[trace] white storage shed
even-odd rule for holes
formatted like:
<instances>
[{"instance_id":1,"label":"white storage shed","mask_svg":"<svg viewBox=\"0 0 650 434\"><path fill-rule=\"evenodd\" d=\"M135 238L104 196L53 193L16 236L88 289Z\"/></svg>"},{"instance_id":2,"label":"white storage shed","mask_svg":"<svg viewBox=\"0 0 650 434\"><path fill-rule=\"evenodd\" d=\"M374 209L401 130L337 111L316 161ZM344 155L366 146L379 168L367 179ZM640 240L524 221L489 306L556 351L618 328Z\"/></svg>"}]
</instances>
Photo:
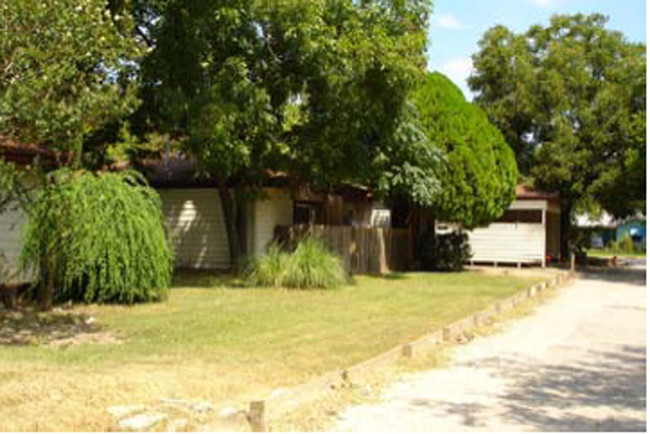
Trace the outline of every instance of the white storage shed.
<instances>
[{"instance_id":1,"label":"white storage shed","mask_svg":"<svg viewBox=\"0 0 650 434\"><path fill-rule=\"evenodd\" d=\"M559 202L556 196L534 191L522 186L518 186L516 199L502 217L485 228L479 228L468 232L469 241L473 254L471 263L508 264L535 264L544 267L548 261L560 258L560 209Z\"/></svg>"}]
</instances>

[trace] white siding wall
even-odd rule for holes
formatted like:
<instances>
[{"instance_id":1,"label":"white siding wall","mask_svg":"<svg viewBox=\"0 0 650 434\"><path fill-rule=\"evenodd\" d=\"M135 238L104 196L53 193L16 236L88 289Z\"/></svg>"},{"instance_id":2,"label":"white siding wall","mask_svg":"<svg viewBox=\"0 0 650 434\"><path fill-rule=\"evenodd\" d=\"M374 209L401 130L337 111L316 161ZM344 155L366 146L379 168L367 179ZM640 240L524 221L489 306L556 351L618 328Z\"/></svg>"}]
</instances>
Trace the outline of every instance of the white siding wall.
<instances>
[{"instance_id":1,"label":"white siding wall","mask_svg":"<svg viewBox=\"0 0 650 434\"><path fill-rule=\"evenodd\" d=\"M252 208L252 224L249 228L249 234L251 241L249 245L252 257L259 257L265 253L270 242L273 240L276 225L291 225L293 222L293 201L288 191L277 188L269 188L265 190L267 197L256 202Z\"/></svg>"},{"instance_id":2,"label":"white siding wall","mask_svg":"<svg viewBox=\"0 0 650 434\"><path fill-rule=\"evenodd\" d=\"M26 215L20 210L9 209L0 215L0 284L7 283L23 283L30 280L18 272L18 260L21 249L21 239L23 226L26 222Z\"/></svg>"},{"instance_id":3,"label":"white siding wall","mask_svg":"<svg viewBox=\"0 0 650 434\"><path fill-rule=\"evenodd\" d=\"M163 189L158 191L161 197L163 213L167 221L175 255L175 266L184 268L207 269L227 269L230 265L230 257L226 232L222 214L220 199L216 189Z\"/></svg>"},{"instance_id":4,"label":"white siding wall","mask_svg":"<svg viewBox=\"0 0 650 434\"><path fill-rule=\"evenodd\" d=\"M513 263L540 262L545 255L545 232L544 225L540 223L494 223L486 228L481 228L468 232L469 243L473 253L472 261L481 262L496 262Z\"/></svg>"},{"instance_id":5,"label":"white siding wall","mask_svg":"<svg viewBox=\"0 0 650 434\"><path fill-rule=\"evenodd\" d=\"M493 223L485 228L479 228L468 232L468 240L473 253L472 261L481 262L526 263L536 262L545 265L546 245L546 211L549 207L547 200L516 200L510 205L509 210L536 210L542 212L542 223Z\"/></svg>"}]
</instances>

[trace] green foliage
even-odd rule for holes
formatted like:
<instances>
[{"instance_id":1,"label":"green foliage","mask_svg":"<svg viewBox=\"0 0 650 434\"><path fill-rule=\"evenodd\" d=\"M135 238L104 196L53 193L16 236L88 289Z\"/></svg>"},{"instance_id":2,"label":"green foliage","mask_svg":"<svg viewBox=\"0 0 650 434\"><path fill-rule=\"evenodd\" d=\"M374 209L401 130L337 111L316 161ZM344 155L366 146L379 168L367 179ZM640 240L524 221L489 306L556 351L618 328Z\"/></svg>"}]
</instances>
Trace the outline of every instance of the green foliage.
<instances>
[{"instance_id":1,"label":"green foliage","mask_svg":"<svg viewBox=\"0 0 650 434\"><path fill-rule=\"evenodd\" d=\"M631 253L635 252L634 242L633 241L631 237L627 232L620 243L620 250L626 253Z\"/></svg>"},{"instance_id":2,"label":"green foliage","mask_svg":"<svg viewBox=\"0 0 650 434\"><path fill-rule=\"evenodd\" d=\"M342 260L339 256L328 251L320 241L312 238L308 238L301 241L294 252L290 256L284 280L284 286L295 288L333 288L344 284L348 281Z\"/></svg>"},{"instance_id":3,"label":"green foliage","mask_svg":"<svg viewBox=\"0 0 650 434\"><path fill-rule=\"evenodd\" d=\"M277 245L272 245L269 249L268 253L255 261L247 272L246 280L250 285L261 286L296 288L304 289L313 288L334 288L344 284L349 280L340 257L328 251L320 241L312 238L305 238L299 242L295 250L290 253L284 251Z\"/></svg>"},{"instance_id":4,"label":"green foliage","mask_svg":"<svg viewBox=\"0 0 650 434\"><path fill-rule=\"evenodd\" d=\"M622 254L631 254L644 251L644 248L637 248L631 236L627 232L623 238L617 241L612 241L608 247L611 252Z\"/></svg>"},{"instance_id":5,"label":"green foliage","mask_svg":"<svg viewBox=\"0 0 650 434\"><path fill-rule=\"evenodd\" d=\"M169 2L151 33L155 38L155 47L144 63L145 99L143 109L160 129L183 138L188 152L196 157L202 171L253 188L260 185L267 170L286 170L308 176L314 184L326 186L347 181L375 187L380 183L383 190L394 188L417 193L416 200L425 201L436 177L428 168L432 151L420 152L423 148L407 125L406 96L424 70L427 20L430 1L374 0L359 2L348 0L251 0L203 1L178 0Z\"/></svg>"},{"instance_id":6,"label":"green foliage","mask_svg":"<svg viewBox=\"0 0 650 434\"><path fill-rule=\"evenodd\" d=\"M251 263L246 273L246 280L249 285L254 286L262 286L279 287L283 286L284 276L288 267L289 261L291 255L283 250L279 245L274 243L269 248L267 253Z\"/></svg>"},{"instance_id":7,"label":"green foliage","mask_svg":"<svg viewBox=\"0 0 650 434\"><path fill-rule=\"evenodd\" d=\"M13 163L0 159L0 217L6 210L12 210L23 206L26 202L27 198L26 191L24 186L23 173L19 171ZM9 262L0 244L0 284L9 280L10 274Z\"/></svg>"},{"instance_id":8,"label":"green foliage","mask_svg":"<svg viewBox=\"0 0 650 434\"><path fill-rule=\"evenodd\" d=\"M184 153L195 158L200 176L209 176L220 184L220 194L231 256L236 267L243 244L236 229L237 216L244 207L241 198L256 196L271 171L281 171L310 179L311 184L325 189L345 183L357 183L376 189L383 195L407 192L416 202L429 203L438 186L435 169L438 159L434 151L423 147L406 109L406 96L424 70L427 20L431 0L371 0L360 2L349 0L176 0L133 3L133 14L151 40L152 49L143 62L143 105L138 116L150 120L153 128L182 142ZM234 195L226 191L226 183L235 187ZM158 17L154 20L145 18L151 13Z\"/></svg>"},{"instance_id":9,"label":"green foliage","mask_svg":"<svg viewBox=\"0 0 650 434\"><path fill-rule=\"evenodd\" d=\"M424 234L421 239L421 255L422 265L425 270L448 271L459 271L463 269L465 263L470 260L472 255L468 240L467 234L461 231L457 231L446 234L435 234L431 231Z\"/></svg>"},{"instance_id":10,"label":"green foliage","mask_svg":"<svg viewBox=\"0 0 650 434\"><path fill-rule=\"evenodd\" d=\"M0 214L10 207L23 206L28 199L27 198L23 172L19 171L14 163L0 159Z\"/></svg>"},{"instance_id":11,"label":"green foliage","mask_svg":"<svg viewBox=\"0 0 650 434\"><path fill-rule=\"evenodd\" d=\"M24 142L43 144L59 149L79 150L83 139L98 128L131 112L136 105L132 76L139 51L133 39L127 34L131 26L129 15L114 15L110 13L104 0L4 0L0 4L0 132Z\"/></svg>"},{"instance_id":12,"label":"green foliage","mask_svg":"<svg viewBox=\"0 0 650 434\"><path fill-rule=\"evenodd\" d=\"M481 50L473 56L475 71L469 80L470 87L478 93L476 100L487 112L490 118L500 129L516 153L520 169L533 177L538 188L561 193L567 222L573 208L594 197L602 207L615 217L624 217L645 209L646 83L646 44L628 42L620 32L606 29L607 18L599 14L587 15L577 14L553 16L548 26L535 25L519 35L502 26L495 27L486 32L479 44Z\"/></svg>"},{"instance_id":13,"label":"green foliage","mask_svg":"<svg viewBox=\"0 0 650 434\"><path fill-rule=\"evenodd\" d=\"M172 256L166 234L158 195L139 174L133 172L93 174L89 172L61 169L50 174L47 183L39 192L29 211L29 217L24 236L21 258L24 267L33 270L41 280L41 286L51 281L55 289L54 296L59 300L78 300L102 303L106 302L131 303L164 299L170 282L172 269Z\"/></svg>"},{"instance_id":14,"label":"green foliage","mask_svg":"<svg viewBox=\"0 0 650 434\"><path fill-rule=\"evenodd\" d=\"M446 77L438 73L431 73L423 84L411 96L420 114L422 126L430 142L430 147L436 147L442 151L447 161L439 175L441 191L437 194L430 208L437 220L461 223L467 229L488 224L500 216L514 200L518 173L514 154L497 128L492 125L483 111L478 107L466 101L461 91Z\"/></svg>"},{"instance_id":15,"label":"green foliage","mask_svg":"<svg viewBox=\"0 0 650 434\"><path fill-rule=\"evenodd\" d=\"M408 199L409 203L429 208L435 207L444 184L441 180L446 166L446 159L444 153L432 143L431 139L425 134L417 109L411 105L398 121L398 127L386 140L382 150L375 158L370 167L376 171L376 176L379 180L376 186L377 197L404 198Z\"/></svg>"}]
</instances>

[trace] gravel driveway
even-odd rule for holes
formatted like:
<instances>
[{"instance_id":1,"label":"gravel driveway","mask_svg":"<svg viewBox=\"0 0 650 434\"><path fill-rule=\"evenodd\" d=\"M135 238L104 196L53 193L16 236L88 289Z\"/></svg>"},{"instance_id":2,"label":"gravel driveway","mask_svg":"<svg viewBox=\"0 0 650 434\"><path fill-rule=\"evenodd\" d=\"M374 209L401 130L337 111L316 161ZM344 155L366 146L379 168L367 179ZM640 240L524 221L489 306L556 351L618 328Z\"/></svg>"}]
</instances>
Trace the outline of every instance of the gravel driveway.
<instances>
[{"instance_id":1,"label":"gravel driveway","mask_svg":"<svg viewBox=\"0 0 650 434\"><path fill-rule=\"evenodd\" d=\"M509 323L503 333L479 339L455 349L448 368L411 374L386 389L379 403L351 407L342 412L332 431L646 431L646 321L645 266L640 262L623 270L597 274L585 274L577 281L561 290L560 294L539 307L533 315Z\"/></svg>"}]
</instances>

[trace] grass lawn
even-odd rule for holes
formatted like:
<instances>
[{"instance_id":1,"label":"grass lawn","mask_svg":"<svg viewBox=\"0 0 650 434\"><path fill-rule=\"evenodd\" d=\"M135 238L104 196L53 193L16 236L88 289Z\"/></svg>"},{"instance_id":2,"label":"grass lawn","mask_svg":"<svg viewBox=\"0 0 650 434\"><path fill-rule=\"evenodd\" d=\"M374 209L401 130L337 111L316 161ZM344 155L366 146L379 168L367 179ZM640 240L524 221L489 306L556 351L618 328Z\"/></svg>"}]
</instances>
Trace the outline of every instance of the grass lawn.
<instances>
[{"instance_id":1,"label":"grass lawn","mask_svg":"<svg viewBox=\"0 0 650 434\"><path fill-rule=\"evenodd\" d=\"M311 291L256 289L228 285L218 279L182 279L172 290L169 300L163 303L128 307L112 306L79 306L72 310L94 316L103 329L122 339L120 344L87 344L60 348L32 345L0 345L0 431L25 430L108 430L114 421L105 409L111 405L144 404L163 398L202 399L220 406L262 397L275 388L292 386L329 371L349 366L483 308L540 280L534 277L495 276L476 272L457 273L412 273L378 277L356 277L355 284L336 290Z\"/></svg>"},{"instance_id":2,"label":"grass lawn","mask_svg":"<svg viewBox=\"0 0 650 434\"><path fill-rule=\"evenodd\" d=\"M593 257L611 257L615 256L623 258L626 257L646 257L646 252L641 252L623 253L610 250L606 249L589 249L587 255Z\"/></svg>"}]
</instances>

